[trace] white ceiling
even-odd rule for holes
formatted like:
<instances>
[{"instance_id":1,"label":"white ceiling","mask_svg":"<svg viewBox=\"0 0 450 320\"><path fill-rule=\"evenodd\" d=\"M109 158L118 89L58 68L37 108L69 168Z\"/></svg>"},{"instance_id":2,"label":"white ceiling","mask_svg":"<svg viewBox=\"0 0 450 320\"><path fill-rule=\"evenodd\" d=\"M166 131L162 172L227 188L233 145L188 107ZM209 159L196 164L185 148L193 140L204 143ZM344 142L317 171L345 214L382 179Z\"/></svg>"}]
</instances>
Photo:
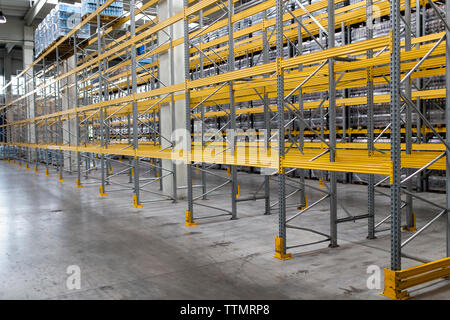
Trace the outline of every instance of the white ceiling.
<instances>
[{"instance_id":1,"label":"white ceiling","mask_svg":"<svg viewBox=\"0 0 450 320\"><path fill-rule=\"evenodd\" d=\"M37 14L35 17L36 20L42 20L50 11L54 7L58 0L0 0L0 9L6 17L13 17L24 18L29 11L35 6L35 10ZM64 0L58 2L73 3L78 1L72 0Z\"/></svg>"},{"instance_id":2,"label":"white ceiling","mask_svg":"<svg viewBox=\"0 0 450 320\"><path fill-rule=\"evenodd\" d=\"M6 17L7 16L24 17L25 15L31 7L30 2L31 4L30 0L0 0L0 9Z\"/></svg>"},{"instance_id":3,"label":"white ceiling","mask_svg":"<svg viewBox=\"0 0 450 320\"><path fill-rule=\"evenodd\" d=\"M0 30L0 48L3 48L7 44L17 45L18 42L23 41L24 34L23 27L27 25L30 26L35 26L44 19L46 15L50 13L51 9L58 3L58 0L0 0L0 11L6 16L7 22L5 25L1 25ZM74 3L74 0L65 0L60 2Z\"/></svg>"}]
</instances>

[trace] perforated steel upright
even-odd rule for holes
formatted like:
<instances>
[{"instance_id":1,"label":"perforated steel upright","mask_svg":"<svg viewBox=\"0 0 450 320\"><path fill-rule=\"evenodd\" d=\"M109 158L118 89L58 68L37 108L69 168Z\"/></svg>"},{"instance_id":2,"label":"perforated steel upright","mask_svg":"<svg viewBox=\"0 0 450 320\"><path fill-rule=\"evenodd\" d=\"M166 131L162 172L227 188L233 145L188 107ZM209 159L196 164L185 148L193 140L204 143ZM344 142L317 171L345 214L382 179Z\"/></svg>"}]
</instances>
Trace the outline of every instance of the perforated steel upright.
<instances>
[{"instance_id":1,"label":"perforated steel upright","mask_svg":"<svg viewBox=\"0 0 450 320\"><path fill-rule=\"evenodd\" d=\"M136 207L140 206L139 178L140 176L140 160L138 156L135 156L134 159L133 174L134 182L134 204ZM138 141L139 134L138 129L138 108L137 103L135 99L133 99L132 106L132 113L133 143L133 148L134 150L138 149L139 144ZM132 82L131 93L135 95L137 91L137 77L136 70L137 66L136 55L136 45L137 44L133 43L130 48L131 62L131 74ZM136 33L135 16L135 0L130 0L130 39L134 38Z\"/></svg>"},{"instance_id":2,"label":"perforated steel upright","mask_svg":"<svg viewBox=\"0 0 450 320\"><path fill-rule=\"evenodd\" d=\"M370 65L367 69L367 135L367 144L369 156L373 156L374 150L374 123L373 119L374 115L374 98L373 69ZM375 189L374 185L375 183L374 175L370 174L368 178L368 238L372 240L375 236ZM368 40L373 38L373 0L366 0L366 36ZM367 50L367 58L370 59L373 57L373 50Z\"/></svg>"},{"instance_id":3,"label":"perforated steel upright","mask_svg":"<svg viewBox=\"0 0 450 320\"><path fill-rule=\"evenodd\" d=\"M228 63L228 72L232 72L235 68L234 45L234 27L232 17L234 13L234 4L233 0L228 0L228 44L229 50L227 65ZM231 145L231 154L233 157L237 157L236 150L237 139L236 132L236 109L234 97L233 85L233 81L228 81L229 89L229 95L230 117L230 123L229 127L232 133L231 137L234 141L230 141ZM231 197L232 201L231 208L231 219L237 219L237 203L236 201L238 184L237 177L237 166L232 164L231 169Z\"/></svg>"},{"instance_id":4,"label":"perforated steel upright","mask_svg":"<svg viewBox=\"0 0 450 320\"><path fill-rule=\"evenodd\" d=\"M336 154L336 90L334 66L334 59L330 58L328 61L328 79L329 125L329 134L330 156L330 162L335 162ZM330 247L337 247L337 173L334 171L330 171L330 191L329 189L330 196ZM335 48L335 5L334 0L328 0L328 48Z\"/></svg>"},{"instance_id":5,"label":"perforated steel upright","mask_svg":"<svg viewBox=\"0 0 450 320\"><path fill-rule=\"evenodd\" d=\"M446 66L446 126L447 130L446 137L446 141L450 146L450 136L448 133L450 126L450 62L450 29L446 28ZM446 152L446 206L447 210L446 227L446 255L450 258L450 215L448 210L450 209L450 151L447 147ZM450 5L446 4L446 22L449 27L450 25Z\"/></svg>"},{"instance_id":6,"label":"perforated steel upright","mask_svg":"<svg viewBox=\"0 0 450 320\"><path fill-rule=\"evenodd\" d=\"M278 119L277 123L278 127L278 156L280 160L278 176L278 209L279 219L278 248L276 248L283 257L286 253L286 194L285 173L282 164L285 154L284 104L284 76L283 71L281 68L281 62L283 58L283 0L276 0L276 49L277 69L276 73L277 77L276 79L277 97L277 107Z\"/></svg>"},{"instance_id":7,"label":"perforated steel upright","mask_svg":"<svg viewBox=\"0 0 450 320\"><path fill-rule=\"evenodd\" d=\"M400 0L392 0L390 3L390 17L392 37L390 65L390 90L391 102L390 106L391 124L391 144L390 148L391 152L392 170L391 184L390 188L391 198L391 270L401 270L401 264L401 195L400 191L401 177L401 137L400 133L401 125L401 111L400 88L400 11Z\"/></svg>"},{"instance_id":8,"label":"perforated steel upright","mask_svg":"<svg viewBox=\"0 0 450 320\"><path fill-rule=\"evenodd\" d=\"M190 93L190 90L187 86L190 76L189 59L190 55L189 48L189 17L187 16L185 10L184 23L184 59L185 81L185 91L186 113L186 132L188 141L186 151L188 154L191 150L190 137L192 133L191 126ZM192 164L190 160L186 158L187 162L187 184L188 214L186 220L187 223L191 223L194 219L193 204L193 195L192 168ZM188 8L188 0L183 1L185 9Z\"/></svg>"}]
</instances>

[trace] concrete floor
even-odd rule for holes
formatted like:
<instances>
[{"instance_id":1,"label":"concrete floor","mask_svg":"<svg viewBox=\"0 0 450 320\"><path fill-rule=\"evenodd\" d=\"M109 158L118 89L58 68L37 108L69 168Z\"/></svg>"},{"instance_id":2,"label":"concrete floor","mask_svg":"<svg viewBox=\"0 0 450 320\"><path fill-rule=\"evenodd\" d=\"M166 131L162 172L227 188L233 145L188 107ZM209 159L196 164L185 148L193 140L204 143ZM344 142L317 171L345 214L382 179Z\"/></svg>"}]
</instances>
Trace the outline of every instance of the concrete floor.
<instances>
[{"instance_id":1,"label":"concrete floor","mask_svg":"<svg viewBox=\"0 0 450 320\"><path fill-rule=\"evenodd\" d=\"M367 266L376 265L382 268L389 266L389 232L380 232L375 240L366 240L367 220L360 220L339 225L339 248L329 249L326 243L291 250L294 256L292 260L282 261L273 258L274 237L278 229L278 215L263 216L264 200L238 203L239 219L231 221L226 217L202 220L198 227L188 228L184 226L185 201L146 204L141 210L132 208L131 192L110 193L108 197L98 197L98 187L90 186L80 189L75 188L75 177L66 176L64 182L59 182L55 174L49 177L0 161L0 299L387 299L380 295L381 289L367 289ZM430 260L445 257L445 218L443 217L404 249L407 254ZM366 214L366 187L359 185L339 185L339 199L352 214ZM328 206L325 202L304 214L296 223L327 233L329 228ZM444 279L409 292L416 299L450 299L450 283ZM71 265L78 265L81 270L81 290L69 290L66 285L67 269ZM262 181L262 176L240 173L241 195L245 196ZM290 229L288 233L288 245L318 240L316 235ZM436 211L418 202L415 209L419 228L431 218ZM222 191L210 196L205 203L230 208L229 192ZM389 213L389 198L377 196L377 222ZM438 203L444 204L444 195L423 193L422 196ZM195 207L197 216L217 213L204 207ZM421 264L417 260L403 258L403 267ZM310 203L321 196L316 192L308 192ZM273 201L276 201L276 183L272 183ZM338 216L346 216L341 208ZM403 237L408 237L410 233L404 232Z\"/></svg>"}]
</instances>

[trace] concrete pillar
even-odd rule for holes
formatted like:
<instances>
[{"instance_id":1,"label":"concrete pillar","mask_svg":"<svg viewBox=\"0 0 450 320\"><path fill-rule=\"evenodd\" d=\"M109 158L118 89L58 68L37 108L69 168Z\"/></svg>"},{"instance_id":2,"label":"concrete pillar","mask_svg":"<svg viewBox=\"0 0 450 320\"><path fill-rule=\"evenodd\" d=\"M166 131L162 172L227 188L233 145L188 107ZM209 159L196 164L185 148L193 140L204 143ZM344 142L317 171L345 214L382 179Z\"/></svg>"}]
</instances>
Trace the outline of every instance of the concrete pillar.
<instances>
[{"instance_id":1,"label":"concrete pillar","mask_svg":"<svg viewBox=\"0 0 450 320\"><path fill-rule=\"evenodd\" d=\"M6 53L5 57L4 58L4 67L5 83L9 83L11 81L12 71L12 57L10 53ZM11 97L11 86L9 86L6 90L5 95L7 104L10 101Z\"/></svg>"},{"instance_id":2,"label":"concrete pillar","mask_svg":"<svg viewBox=\"0 0 450 320\"><path fill-rule=\"evenodd\" d=\"M170 103L161 106L161 115L160 124L161 136L167 139L161 138L162 148L168 147L170 143L165 139L174 140L172 133L176 130L185 130L185 100L175 101L173 109ZM161 82L166 85L176 84L184 82L184 45L178 45L173 51L173 60L170 51L160 54L159 58L161 71L159 75ZM160 0L158 4L158 15L160 22L183 10L183 0ZM179 188L187 185L187 167L185 163L178 163L175 165L176 171L176 183ZM163 179L163 193L173 196L173 177L170 175ZM184 36L184 29L183 20L173 25L173 40L180 38ZM163 176L169 172L165 170L173 170L173 162L170 160L162 160L163 172ZM165 43L169 37L165 32L159 32L158 38L160 44ZM177 189L177 198L182 199L187 197L187 189ZM164 30L170 34L170 29ZM172 124L172 116L174 116L174 120ZM169 6L169 1L171 1L171 6Z\"/></svg>"},{"instance_id":3,"label":"concrete pillar","mask_svg":"<svg viewBox=\"0 0 450 320\"><path fill-rule=\"evenodd\" d=\"M11 53L6 53L5 57L4 58L4 67L5 83L9 83L11 81L12 71L13 66L12 65L12 57ZM12 95L12 87L11 85L6 88L4 95L5 93L5 102L8 103L11 101ZM11 108L9 108L6 112L6 119L8 123L10 123L14 121L13 117L13 113L11 112ZM7 127L7 139L8 141L12 141L13 133L11 129L11 127Z\"/></svg>"},{"instance_id":4,"label":"concrete pillar","mask_svg":"<svg viewBox=\"0 0 450 320\"><path fill-rule=\"evenodd\" d=\"M23 69L25 70L28 66L32 64L34 59L34 35L33 28L25 25L24 30L23 57ZM32 95L27 98L26 97L27 114L29 118L35 117L35 105L34 96ZM25 87L27 92L34 90L33 75L33 69L31 68L25 75ZM36 142L35 132L35 128L34 124L30 124L28 132L28 142L32 143ZM33 157L36 154L32 153Z\"/></svg>"}]
</instances>

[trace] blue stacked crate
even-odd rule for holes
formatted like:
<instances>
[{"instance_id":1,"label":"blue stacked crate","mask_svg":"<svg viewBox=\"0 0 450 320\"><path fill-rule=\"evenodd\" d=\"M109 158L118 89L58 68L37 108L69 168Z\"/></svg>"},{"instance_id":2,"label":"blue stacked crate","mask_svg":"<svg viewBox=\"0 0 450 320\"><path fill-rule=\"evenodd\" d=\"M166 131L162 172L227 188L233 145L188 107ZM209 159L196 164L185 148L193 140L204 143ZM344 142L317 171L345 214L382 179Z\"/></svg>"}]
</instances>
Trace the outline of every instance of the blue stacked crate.
<instances>
[{"instance_id":1,"label":"blue stacked crate","mask_svg":"<svg viewBox=\"0 0 450 320\"><path fill-rule=\"evenodd\" d=\"M90 38L91 34L90 33L90 26L91 25L87 24L83 26L77 33L78 38L82 39L86 39ZM78 4L75 4L77 12L77 20L75 26L81 23L82 15L82 6L80 3L76 3Z\"/></svg>"},{"instance_id":2,"label":"blue stacked crate","mask_svg":"<svg viewBox=\"0 0 450 320\"><path fill-rule=\"evenodd\" d=\"M104 10L101 13L101 15L116 17L119 17L123 15L123 1L121 0L117 0L110 5ZM81 11L82 16L84 16L93 12L97 9L97 0L82 0L82 13ZM107 0L99 0L99 6L103 5Z\"/></svg>"},{"instance_id":3,"label":"blue stacked crate","mask_svg":"<svg viewBox=\"0 0 450 320\"><path fill-rule=\"evenodd\" d=\"M36 56L37 56L47 49L50 45L62 37L66 35L75 27L81 23L81 5L79 4L72 5L72 4L59 3L51 11L41 23L35 31L35 40ZM90 37L90 27L88 23L77 32L77 38L86 39Z\"/></svg>"},{"instance_id":4,"label":"blue stacked crate","mask_svg":"<svg viewBox=\"0 0 450 320\"><path fill-rule=\"evenodd\" d=\"M145 45L141 45L143 46L137 47L137 54L138 56L144 54L145 52Z\"/></svg>"},{"instance_id":5,"label":"blue stacked crate","mask_svg":"<svg viewBox=\"0 0 450 320\"><path fill-rule=\"evenodd\" d=\"M51 26L51 18L49 14L44 20L43 27L43 34L44 42L43 40L44 48L48 48L52 41Z\"/></svg>"},{"instance_id":6,"label":"blue stacked crate","mask_svg":"<svg viewBox=\"0 0 450 320\"><path fill-rule=\"evenodd\" d=\"M38 36L39 50L39 54L42 53L45 47L44 48L43 34L42 25L39 25L38 30L37 28L38 32Z\"/></svg>"},{"instance_id":7,"label":"blue stacked crate","mask_svg":"<svg viewBox=\"0 0 450 320\"><path fill-rule=\"evenodd\" d=\"M77 4L73 5L69 4L60 3L51 11L52 25L53 41L54 41L61 37L66 35L75 27L81 22L81 5ZM80 38L85 39L90 37L90 28L88 24L80 29L77 33L77 36Z\"/></svg>"},{"instance_id":8,"label":"blue stacked crate","mask_svg":"<svg viewBox=\"0 0 450 320\"><path fill-rule=\"evenodd\" d=\"M35 48L35 55L36 57L39 56L42 51L42 43L40 33L40 29L38 28L40 27L36 28L34 36Z\"/></svg>"},{"instance_id":9,"label":"blue stacked crate","mask_svg":"<svg viewBox=\"0 0 450 320\"><path fill-rule=\"evenodd\" d=\"M153 57L147 57L143 59L141 59L138 61L140 66L141 66L152 63L153 61ZM141 46L136 48L137 54L139 57L147 52L147 50L144 44ZM143 73L147 72L145 69L138 72L139 73Z\"/></svg>"},{"instance_id":10,"label":"blue stacked crate","mask_svg":"<svg viewBox=\"0 0 450 320\"><path fill-rule=\"evenodd\" d=\"M50 13L52 21L52 32L53 40L57 40L58 38L63 36L67 34L71 28L72 28L76 25L76 21L72 24L71 22L76 19L77 12L76 11L76 7L74 6L63 4L58 4Z\"/></svg>"}]
</instances>

